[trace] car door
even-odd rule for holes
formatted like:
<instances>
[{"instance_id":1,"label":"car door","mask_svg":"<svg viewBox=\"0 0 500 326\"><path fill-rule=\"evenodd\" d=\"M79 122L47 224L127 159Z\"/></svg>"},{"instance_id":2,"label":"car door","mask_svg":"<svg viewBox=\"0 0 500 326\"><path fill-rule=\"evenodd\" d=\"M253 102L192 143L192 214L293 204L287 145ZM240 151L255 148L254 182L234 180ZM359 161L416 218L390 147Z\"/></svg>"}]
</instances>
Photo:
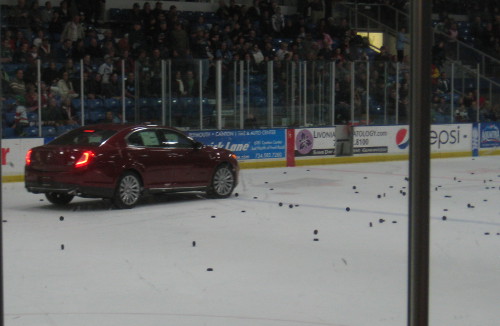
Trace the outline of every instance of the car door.
<instances>
[{"instance_id":1,"label":"car door","mask_svg":"<svg viewBox=\"0 0 500 326\"><path fill-rule=\"evenodd\" d=\"M203 177L208 169L206 162L207 158L204 151L198 148L195 148L195 143L190 139L181 133L168 129L163 129L161 132L162 141L163 145L168 152L169 164L172 169L172 183L177 186L182 187L194 187L206 184L202 180L207 177Z\"/></svg>"},{"instance_id":2,"label":"car door","mask_svg":"<svg viewBox=\"0 0 500 326\"><path fill-rule=\"evenodd\" d=\"M172 187L172 169L169 165L169 153L163 146L159 136L160 135L157 129L143 129L134 132L127 137L127 154L129 158L138 169L142 171L144 186L147 188L168 188Z\"/></svg>"}]
</instances>

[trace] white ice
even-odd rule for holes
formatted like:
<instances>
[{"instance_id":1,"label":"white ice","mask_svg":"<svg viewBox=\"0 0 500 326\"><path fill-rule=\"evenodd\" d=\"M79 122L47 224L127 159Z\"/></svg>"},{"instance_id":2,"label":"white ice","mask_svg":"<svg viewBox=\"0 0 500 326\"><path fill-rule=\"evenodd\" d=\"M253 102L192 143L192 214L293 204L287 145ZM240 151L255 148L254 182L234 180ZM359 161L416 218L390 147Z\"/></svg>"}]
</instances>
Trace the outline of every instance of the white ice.
<instances>
[{"instance_id":1,"label":"white ice","mask_svg":"<svg viewBox=\"0 0 500 326\"><path fill-rule=\"evenodd\" d=\"M408 162L381 162L376 163L242 170L240 183L231 199L211 200L195 195L174 195L148 199L132 210L115 210L104 200L76 199L67 208L58 208L49 204L43 196L27 193L20 182L3 184L3 243L5 324L9 326L115 326L197 325L238 326L331 325L336 326L401 326L407 323L408 180ZM498 326L500 318L500 159L492 157L442 159L432 161L431 219L430 325L477 326Z\"/></svg>"}]
</instances>

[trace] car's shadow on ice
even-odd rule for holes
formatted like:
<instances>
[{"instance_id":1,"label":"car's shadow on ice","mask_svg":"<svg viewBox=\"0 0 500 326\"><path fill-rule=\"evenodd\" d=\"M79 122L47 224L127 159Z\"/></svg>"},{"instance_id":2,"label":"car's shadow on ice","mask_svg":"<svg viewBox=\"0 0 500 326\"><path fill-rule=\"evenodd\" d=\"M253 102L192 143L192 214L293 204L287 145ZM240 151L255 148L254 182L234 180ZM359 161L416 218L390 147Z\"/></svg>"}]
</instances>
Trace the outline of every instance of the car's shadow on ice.
<instances>
[{"instance_id":1,"label":"car's shadow on ice","mask_svg":"<svg viewBox=\"0 0 500 326\"><path fill-rule=\"evenodd\" d=\"M120 209L115 207L110 199L88 198L82 198L76 197L68 205L60 206L51 204L47 199L43 198L40 199L40 205L36 208L45 210L65 212L72 211L101 211L110 210L127 211L130 209ZM168 194L155 194L142 197L139 202L132 210L141 210L139 209L158 205L181 204L195 201L206 200L206 196L202 193L172 193Z\"/></svg>"}]
</instances>

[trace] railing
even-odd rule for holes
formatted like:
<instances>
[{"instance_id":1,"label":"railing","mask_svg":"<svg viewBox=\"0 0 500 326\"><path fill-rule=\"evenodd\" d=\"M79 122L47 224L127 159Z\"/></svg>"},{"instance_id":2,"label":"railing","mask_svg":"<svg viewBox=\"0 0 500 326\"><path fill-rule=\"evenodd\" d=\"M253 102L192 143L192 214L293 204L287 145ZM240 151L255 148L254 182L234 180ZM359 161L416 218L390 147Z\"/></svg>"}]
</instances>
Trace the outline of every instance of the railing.
<instances>
[{"instance_id":1,"label":"railing","mask_svg":"<svg viewBox=\"0 0 500 326\"><path fill-rule=\"evenodd\" d=\"M124 61L114 62L116 75L107 76L110 81L99 84L104 91L98 92L92 79L99 78L99 65L88 66L82 62L67 68L74 93L65 90L61 82L47 80L50 76L49 64L37 60L35 67L4 63L3 67L13 80L17 70L34 73L28 77L36 87L28 86L28 92L22 96L11 90L2 95L3 137L19 137L54 136L76 126L104 122L148 122L168 125L186 129L229 129L313 126L328 126L340 124L406 124L408 115L408 68L396 62L362 61L351 62L347 61L270 61L257 67L251 61L171 60L161 60L156 63L135 62L135 70L129 72ZM452 90L446 93L435 93L449 104L450 110L436 110L435 122L450 122L483 121L489 117L483 111L499 103L500 85L478 75L476 71L457 64L450 64L448 68L453 85ZM471 92L478 101L466 108L467 115L457 117L460 101ZM58 75L64 64L54 64ZM177 82L182 78L182 85Z\"/></svg>"}]
</instances>

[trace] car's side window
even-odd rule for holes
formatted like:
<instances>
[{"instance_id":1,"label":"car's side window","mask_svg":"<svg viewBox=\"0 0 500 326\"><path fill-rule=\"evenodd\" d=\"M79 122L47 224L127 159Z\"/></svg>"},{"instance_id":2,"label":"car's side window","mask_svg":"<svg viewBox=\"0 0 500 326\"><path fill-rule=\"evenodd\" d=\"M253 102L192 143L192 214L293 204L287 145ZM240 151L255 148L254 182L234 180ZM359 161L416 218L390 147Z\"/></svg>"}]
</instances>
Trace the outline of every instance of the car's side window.
<instances>
[{"instance_id":1,"label":"car's side window","mask_svg":"<svg viewBox=\"0 0 500 326\"><path fill-rule=\"evenodd\" d=\"M172 148L192 148L192 143L189 139L182 135L173 131L167 130L163 130L162 134L163 138L162 141L162 145L163 147Z\"/></svg>"},{"instance_id":2,"label":"car's side window","mask_svg":"<svg viewBox=\"0 0 500 326\"><path fill-rule=\"evenodd\" d=\"M128 143L131 145L135 146L158 147L160 146L160 142L158 138L158 136L155 130L142 130L133 134L128 137Z\"/></svg>"}]
</instances>

